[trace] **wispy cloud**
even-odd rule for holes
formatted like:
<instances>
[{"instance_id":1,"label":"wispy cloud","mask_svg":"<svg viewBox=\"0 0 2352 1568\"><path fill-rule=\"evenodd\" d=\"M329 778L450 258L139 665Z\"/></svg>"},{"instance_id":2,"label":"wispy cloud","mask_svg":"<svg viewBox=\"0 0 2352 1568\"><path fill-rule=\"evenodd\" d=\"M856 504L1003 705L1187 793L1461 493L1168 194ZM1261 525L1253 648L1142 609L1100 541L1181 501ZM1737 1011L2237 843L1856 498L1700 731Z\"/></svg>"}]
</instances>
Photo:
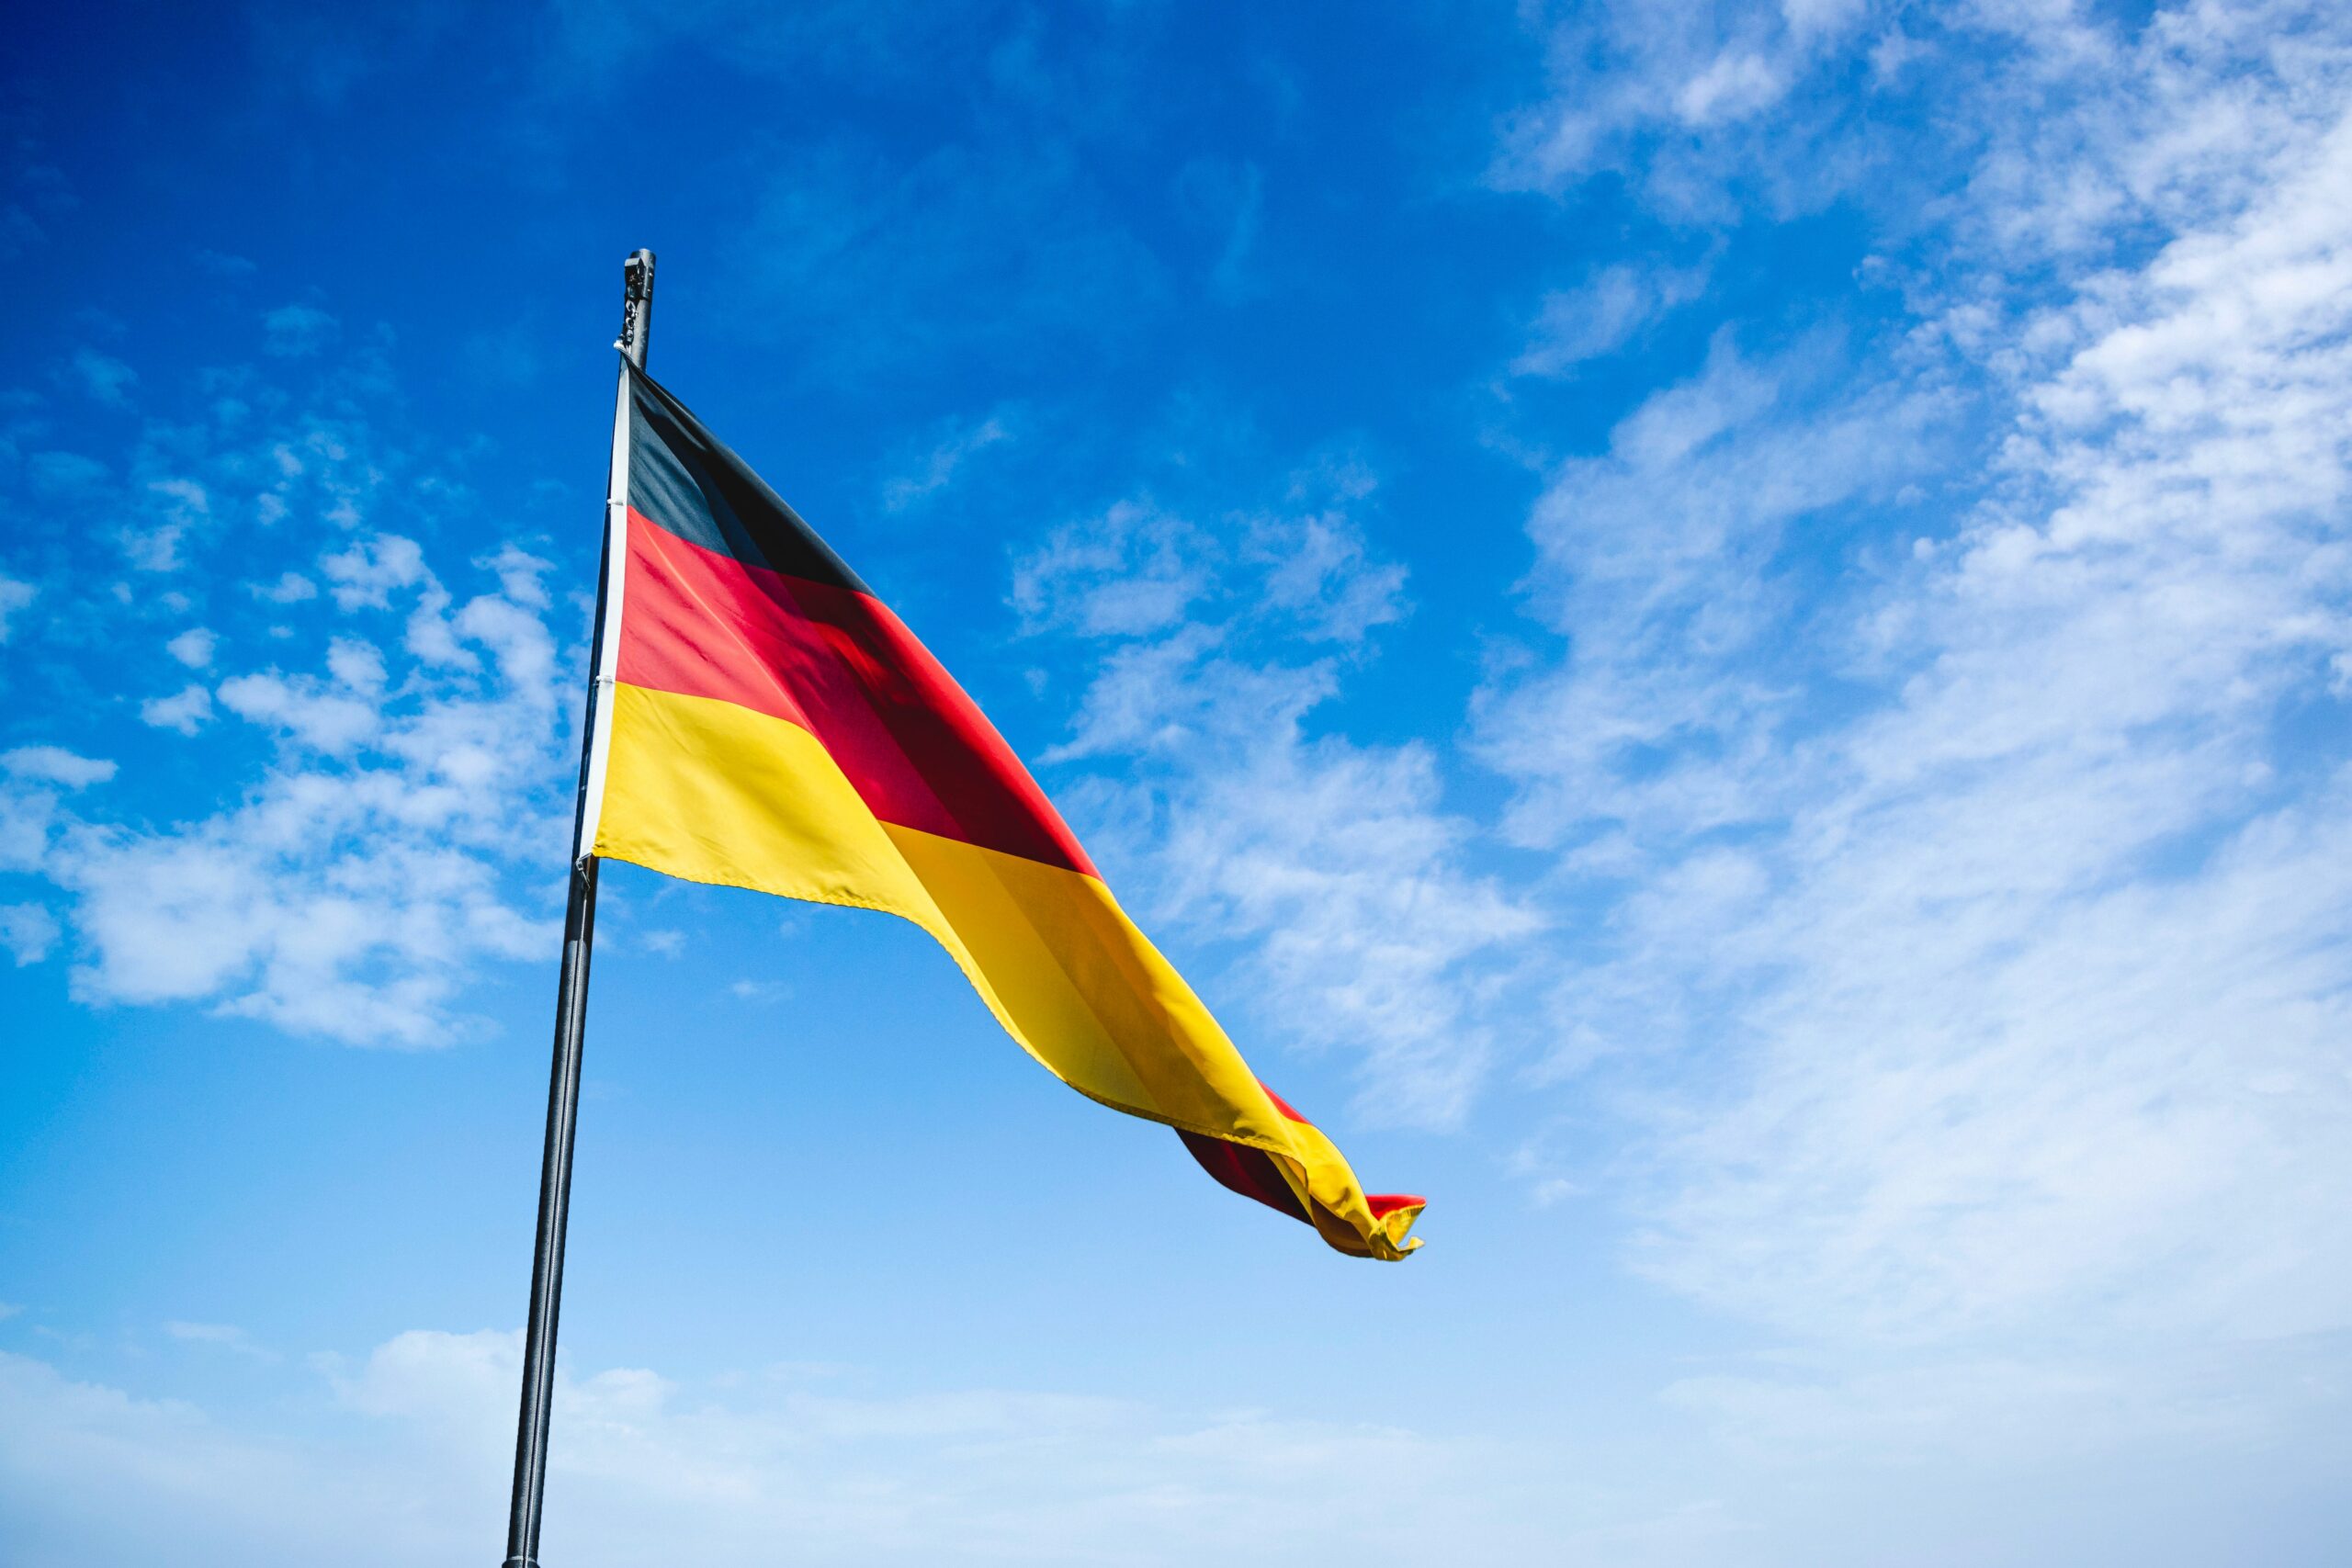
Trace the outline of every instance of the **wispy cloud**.
<instances>
[{"instance_id":1,"label":"wispy cloud","mask_svg":"<svg viewBox=\"0 0 2352 1568\"><path fill-rule=\"evenodd\" d=\"M1972 99L1966 124L2023 130L2080 92L2134 69L2127 21L2098 6L1994 3L1927 9L1864 0L1723 6L1611 0L1597 6L1531 6L1522 11L1544 54L1551 90L1507 115L1489 181L1502 188L1573 191L1599 175L1623 175L1655 212L1678 225L1725 226L1755 214L1783 218L1846 200L1908 220L1942 204L1939 183L1954 158L1984 153L1983 142L1955 138L1949 106ZM2013 170L2054 206L2086 195L2105 179L2078 141ZM2158 26L2189 33L2209 31L2222 7L2193 4L2159 15ZM2289 37L2304 7L2291 4L2272 9ZM1978 175L1996 173L1998 157L1979 157Z\"/></svg>"},{"instance_id":2,"label":"wispy cloud","mask_svg":"<svg viewBox=\"0 0 2352 1568\"><path fill-rule=\"evenodd\" d=\"M316 597L318 591L315 583L299 572L288 570L272 582L249 584L250 592L258 599L271 604L287 604L301 603Z\"/></svg>"},{"instance_id":3,"label":"wispy cloud","mask_svg":"<svg viewBox=\"0 0 2352 1568\"><path fill-rule=\"evenodd\" d=\"M32 604L37 595L36 588L31 584L0 574L0 644L6 644L9 639L15 617Z\"/></svg>"},{"instance_id":4,"label":"wispy cloud","mask_svg":"<svg viewBox=\"0 0 2352 1568\"><path fill-rule=\"evenodd\" d=\"M1494 177L1504 185L1548 188L1572 185L1601 170L1643 164L1654 192L1682 209L1712 198L1696 177L1762 139L1781 153L1805 151L1825 112L1810 102L1790 103L1792 90L1826 57L1866 41L1874 5L1856 2L1789 6L1621 4L1529 10L1548 60L1554 92L1510 118ZM1787 111L1758 131L1753 127L1774 111Z\"/></svg>"},{"instance_id":5,"label":"wispy cloud","mask_svg":"<svg viewBox=\"0 0 2352 1568\"><path fill-rule=\"evenodd\" d=\"M275 1361L280 1359L276 1353L258 1344L243 1330L235 1325L172 1320L163 1325L166 1337L177 1342L214 1348L258 1361Z\"/></svg>"},{"instance_id":6,"label":"wispy cloud","mask_svg":"<svg viewBox=\"0 0 2352 1568\"><path fill-rule=\"evenodd\" d=\"M266 672L232 677L220 687L224 706L286 735L289 749L247 804L162 833L88 822L62 825L42 863L46 874L76 896L72 916L92 957L74 976L82 996L113 1001L205 1000L295 1030L357 1042L445 1043L461 1025L446 1010L470 959L537 957L549 933L503 886L508 858L558 841L545 784L560 772L552 640L533 607L494 592L472 597L445 621L411 622L413 668L395 694L385 687L379 654L338 643L325 677Z\"/></svg>"},{"instance_id":7,"label":"wispy cloud","mask_svg":"<svg viewBox=\"0 0 2352 1568\"><path fill-rule=\"evenodd\" d=\"M1093 638L1094 674L1053 761L1095 766L1073 799L1096 840L1162 917L1208 939L1246 938L1254 952L1244 963L1263 1015L1299 1042L1360 1054L1365 1114L1390 1121L1447 1123L1461 1118L1484 1071L1484 1030L1476 1016L1492 954L1535 928L1538 919L1462 863L1470 825L1444 810L1439 761L1427 745L1365 746L1309 730L1308 715L1330 700L1373 629L1404 614L1403 569L1371 554L1350 509L1369 504L1369 479L1356 468L1303 473L1286 506L1198 525L1147 502L1125 502L1057 533L1015 564L1014 601L1034 630Z\"/></svg>"},{"instance_id":8,"label":"wispy cloud","mask_svg":"<svg viewBox=\"0 0 2352 1568\"><path fill-rule=\"evenodd\" d=\"M175 660L190 669L203 669L210 664L218 644L217 635L206 628L196 627L178 634L166 644L167 650Z\"/></svg>"},{"instance_id":9,"label":"wispy cloud","mask_svg":"<svg viewBox=\"0 0 2352 1568\"><path fill-rule=\"evenodd\" d=\"M1187 523L1145 501L1121 501L1095 518L1062 528L1014 564L1011 599L1029 629L1062 628L1091 637L1139 635L1170 630L1183 623L1193 604L1209 591L1211 575L1209 538Z\"/></svg>"},{"instance_id":10,"label":"wispy cloud","mask_svg":"<svg viewBox=\"0 0 2352 1568\"><path fill-rule=\"evenodd\" d=\"M1154 253L1114 217L1076 150L1059 140L984 138L907 152L846 138L797 149L759 196L741 230L741 249L730 261L735 294L758 305L748 314L808 339L812 352L840 373L955 362L981 348L1100 342L1151 305L1164 286ZM836 330L847 319L860 323L855 333Z\"/></svg>"},{"instance_id":11,"label":"wispy cloud","mask_svg":"<svg viewBox=\"0 0 2352 1568\"><path fill-rule=\"evenodd\" d=\"M139 711L141 721L152 727L174 730L185 736L193 736L214 716L211 692L201 684L190 682L171 694L142 700Z\"/></svg>"},{"instance_id":12,"label":"wispy cloud","mask_svg":"<svg viewBox=\"0 0 2352 1568\"><path fill-rule=\"evenodd\" d=\"M201 416L136 434L127 468L142 475L164 520L128 530L134 560L204 591L227 561L284 555L258 542L292 516L332 541L315 565L334 592L320 601L311 577L288 570L259 595L301 623L269 629L277 663L218 668L232 643L206 626L181 630L166 643L174 660L209 677L138 704L144 724L191 738L262 733L275 754L257 770L243 761L221 805L157 826L133 801L61 795L112 779L117 766L51 745L21 746L0 759L0 858L47 881L75 939L74 994L98 1003L193 1002L352 1043L443 1043L474 1028L458 1001L474 963L542 955L548 933L529 856L560 842L561 751L569 716L557 702L555 610L539 579L547 564L513 545L456 568L451 588L415 539L370 530L365 517L388 467L402 462L368 426L361 393L333 362L318 366L330 413L280 390L261 398L249 367L216 372ZM135 620L152 612L127 592L104 600ZM27 915L19 951L53 946ZM159 600L164 612L184 615L194 601L180 593ZM221 713L244 722L229 730L206 728ZM447 500L462 494L445 481L424 490Z\"/></svg>"},{"instance_id":13,"label":"wispy cloud","mask_svg":"<svg viewBox=\"0 0 2352 1568\"><path fill-rule=\"evenodd\" d=\"M328 346L339 331L339 323L333 315L312 305L290 304L269 310L263 318L265 353L282 357L304 357L316 355Z\"/></svg>"},{"instance_id":14,"label":"wispy cloud","mask_svg":"<svg viewBox=\"0 0 2352 1568\"><path fill-rule=\"evenodd\" d=\"M1515 374L1550 377L1566 374L1583 363L1614 353L1667 313L1698 297L1708 280L1705 267L1645 267L1614 265L1602 268L1577 288L1545 295L1528 345L1510 366Z\"/></svg>"},{"instance_id":15,"label":"wispy cloud","mask_svg":"<svg viewBox=\"0 0 2352 1568\"><path fill-rule=\"evenodd\" d=\"M126 410L130 405L129 390L137 384L138 375L131 367L120 360L94 349L85 347L75 351L71 363L72 375L83 390L94 400L109 407Z\"/></svg>"},{"instance_id":16,"label":"wispy cloud","mask_svg":"<svg viewBox=\"0 0 2352 1568\"><path fill-rule=\"evenodd\" d=\"M61 935L59 924L44 906L29 903L0 905L0 947L6 947L18 968L44 961Z\"/></svg>"},{"instance_id":17,"label":"wispy cloud","mask_svg":"<svg viewBox=\"0 0 2352 1568\"><path fill-rule=\"evenodd\" d=\"M981 1558L1035 1562L1187 1562L1270 1550L1305 1561L1340 1549L1351 1562L1423 1562L1449 1539L1510 1540L1510 1514L1540 1495L1537 1466L1500 1443L1431 1437L1392 1426L1262 1411L1181 1410L1054 1392L952 1387L896 1393L779 1372L690 1384L638 1367L564 1377L548 1487L549 1552L583 1564L623 1563L677 1551L757 1559L784 1533L818 1559L905 1564ZM40 1360L0 1355L0 1495L11 1498L13 1523L36 1543L130 1555L138 1546L195 1567L317 1555L366 1564L458 1559L494 1533L503 1502L521 1336L415 1330L392 1337L355 1363L322 1361L333 1458L310 1435L69 1379ZM1413 1474L1419 1506L1403 1515L1363 1506L1377 1476Z\"/></svg>"},{"instance_id":18,"label":"wispy cloud","mask_svg":"<svg viewBox=\"0 0 2352 1568\"><path fill-rule=\"evenodd\" d=\"M1250 273L1263 220L1264 170L1249 159L1237 162L1203 158L1189 163L1177 174L1176 189L1184 208L1214 243L1214 258L1208 269L1209 289L1221 299L1238 299L1261 291Z\"/></svg>"},{"instance_id":19,"label":"wispy cloud","mask_svg":"<svg viewBox=\"0 0 2352 1568\"><path fill-rule=\"evenodd\" d=\"M0 755L0 770L18 780L78 789L112 780L118 771L118 764L110 760L87 758L54 745L36 745L17 748Z\"/></svg>"},{"instance_id":20,"label":"wispy cloud","mask_svg":"<svg viewBox=\"0 0 2352 1568\"><path fill-rule=\"evenodd\" d=\"M1883 355L1884 384L1793 399L1789 367L1760 365L1724 344L1701 378L1657 396L1617 430L1608 457L1568 464L1536 511L1537 603L1574 641L1565 662L1498 686L1485 718L1491 756L1523 785L1512 822L1607 913L1606 955L1574 973L1586 1029L1555 1069L1623 1096L1649 1136L1638 1266L1724 1309L1837 1344L2106 1334L2114 1347L2337 1330L2352 1318L2351 1237L2330 1194L2351 1179L2352 1099L2336 1059L2352 1002L2352 884L2335 874L2352 820L2339 725L2346 664L2344 407L2352 406L2352 224L2337 194L2352 175L2351 48L2335 27L2196 7L2160 17L2130 49L2086 46L2041 76L2001 84L1997 125L1918 291L1919 327ZM1989 483L1970 483L1927 436L1956 394L1999 411ZM1779 544L1802 521L1827 573ZM2030 256L2048 286L2022 292L2010 281Z\"/></svg>"},{"instance_id":21,"label":"wispy cloud","mask_svg":"<svg viewBox=\"0 0 2352 1568\"><path fill-rule=\"evenodd\" d=\"M1002 414L993 414L948 434L905 470L887 479L882 490L884 506L892 513L904 512L921 504L948 487L969 459L980 452L1011 439L1012 431Z\"/></svg>"},{"instance_id":22,"label":"wispy cloud","mask_svg":"<svg viewBox=\"0 0 2352 1568\"><path fill-rule=\"evenodd\" d=\"M1574 644L1564 665L1511 682L1510 701L1484 700L1480 730L1484 754L1522 785L1507 820L1521 841L1544 844L1663 812L1687 832L1732 824L1773 812L1761 763L1778 751L1810 647L1786 634L1824 586L1776 567L1800 522L1818 543L1859 505L1887 502L1927 469L1953 411L1951 395L1933 378L1855 383L1846 352L1832 339L1812 338L1764 363L1746 355L1725 332L1697 377L1653 396L1612 431L1606 455L1567 461L1555 471L1529 524L1539 552L1535 609Z\"/></svg>"}]
</instances>

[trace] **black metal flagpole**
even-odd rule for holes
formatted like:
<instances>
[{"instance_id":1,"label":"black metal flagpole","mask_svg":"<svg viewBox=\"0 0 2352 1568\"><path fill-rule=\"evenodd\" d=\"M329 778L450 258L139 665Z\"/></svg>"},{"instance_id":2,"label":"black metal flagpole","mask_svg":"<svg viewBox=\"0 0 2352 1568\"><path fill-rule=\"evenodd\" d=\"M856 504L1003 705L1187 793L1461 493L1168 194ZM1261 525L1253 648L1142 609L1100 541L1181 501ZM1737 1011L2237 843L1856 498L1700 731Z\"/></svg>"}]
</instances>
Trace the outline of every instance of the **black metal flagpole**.
<instances>
[{"instance_id":1,"label":"black metal flagpole","mask_svg":"<svg viewBox=\"0 0 2352 1568\"><path fill-rule=\"evenodd\" d=\"M606 616L617 613L616 575L623 559L628 486L628 385L624 369L617 396L592 657L594 661L586 708L560 973L506 1555L503 1568L537 1568L565 1242L597 885L597 862L593 853L593 812L601 792L603 755L599 722L612 673L605 649ZM640 248L625 264L625 316L617 348L641 370L649 344L654 254Z\"/></svg>"}]
</instances>

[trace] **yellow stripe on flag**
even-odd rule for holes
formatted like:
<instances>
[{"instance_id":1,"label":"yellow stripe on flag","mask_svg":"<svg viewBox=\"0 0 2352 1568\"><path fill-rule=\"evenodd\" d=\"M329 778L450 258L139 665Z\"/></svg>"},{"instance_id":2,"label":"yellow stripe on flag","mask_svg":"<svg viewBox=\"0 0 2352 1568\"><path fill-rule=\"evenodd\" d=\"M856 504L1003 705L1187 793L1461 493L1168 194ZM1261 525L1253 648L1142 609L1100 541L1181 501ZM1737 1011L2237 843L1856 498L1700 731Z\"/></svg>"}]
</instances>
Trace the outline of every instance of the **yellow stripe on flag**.
<instances>
[{"instance_id":1,"label":"yellow stripe on flag","mask_svg":"<svg viewBox=\"0 0 2352 1568\"><path fill-rule=\"evenodd\" d=\"M1347 1163L1317 1131L1283 1116L1191 987L1125 916L1101 880L1084 874L876 819L821 743L797 725L729 703L621 684L615 687L609 773L594 853L685 879L897 914L922 927L946 949L1007 1032L1046 1068L1078 1090L1125 1112L1264 1150L1346 1230L1347 1249L1394 1258L1406 1216L1374 1219Z\"/></svg>"}]
</instances>

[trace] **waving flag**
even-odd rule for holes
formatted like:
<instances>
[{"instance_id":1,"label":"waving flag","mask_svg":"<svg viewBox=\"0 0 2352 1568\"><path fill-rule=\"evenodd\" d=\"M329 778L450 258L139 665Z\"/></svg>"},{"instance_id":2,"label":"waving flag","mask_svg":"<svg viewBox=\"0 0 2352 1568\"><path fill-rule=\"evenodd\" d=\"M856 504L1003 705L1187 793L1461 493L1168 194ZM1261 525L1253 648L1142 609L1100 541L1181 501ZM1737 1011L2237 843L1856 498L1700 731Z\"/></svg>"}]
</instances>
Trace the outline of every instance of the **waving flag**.
<instances>
[{"instance_id":1,"label":"waving flag","mask_svg":"<svg viewBox=\"0 0 2352 1568\"><path fill-rule=\"evenodd\" d=\"M1114 1109L1172 1125L1202 1165L1223 1185L1306 1222L1340 1251L1394 1260L1419 1244L1407 1238L1423 1200L1366 1195L1331 1141L1261 1083L1190 987L1125 914L1060 816L979 710L901 622L787 505L658 383L632 369L625 406L626 506L614 506L586 838L592 852L690 880L901 915L940 942L1011 1036L1063 1082Z\"/></svg>"}]
</instances>

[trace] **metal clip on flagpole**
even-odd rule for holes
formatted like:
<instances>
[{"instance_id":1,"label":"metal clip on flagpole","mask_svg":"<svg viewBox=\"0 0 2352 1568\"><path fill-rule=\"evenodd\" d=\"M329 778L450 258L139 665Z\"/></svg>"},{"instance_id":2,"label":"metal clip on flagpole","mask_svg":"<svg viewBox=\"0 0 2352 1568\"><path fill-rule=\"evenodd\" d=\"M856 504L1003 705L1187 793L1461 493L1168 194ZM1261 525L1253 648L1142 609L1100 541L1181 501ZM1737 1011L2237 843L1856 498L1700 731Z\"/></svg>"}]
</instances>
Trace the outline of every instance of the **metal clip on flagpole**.
<instances>
[{"instance_id":1,"label":"metal clip on flagpole","mask_svg":"<svg viewBox=\"0 0 2352 1568\"><path fill-rule=\"evenodd\" d=\"M503 1568L538 1568L537 1562L569 1196L576 1126L597 880L591 832L595 797L601 791L600 717L609 677L605 648L608 614L617 616L615 589L623 558L616 553L614 513L625 513L628 486L628 379L624 367L618 390L606 509L607 524L594 622L594 667L586 707L559 993L506 1557ZM640 248L625 264L625 313L617 347L631 365L643 368L650 337L654 255Z\"/></svg>"}]
</instances>

